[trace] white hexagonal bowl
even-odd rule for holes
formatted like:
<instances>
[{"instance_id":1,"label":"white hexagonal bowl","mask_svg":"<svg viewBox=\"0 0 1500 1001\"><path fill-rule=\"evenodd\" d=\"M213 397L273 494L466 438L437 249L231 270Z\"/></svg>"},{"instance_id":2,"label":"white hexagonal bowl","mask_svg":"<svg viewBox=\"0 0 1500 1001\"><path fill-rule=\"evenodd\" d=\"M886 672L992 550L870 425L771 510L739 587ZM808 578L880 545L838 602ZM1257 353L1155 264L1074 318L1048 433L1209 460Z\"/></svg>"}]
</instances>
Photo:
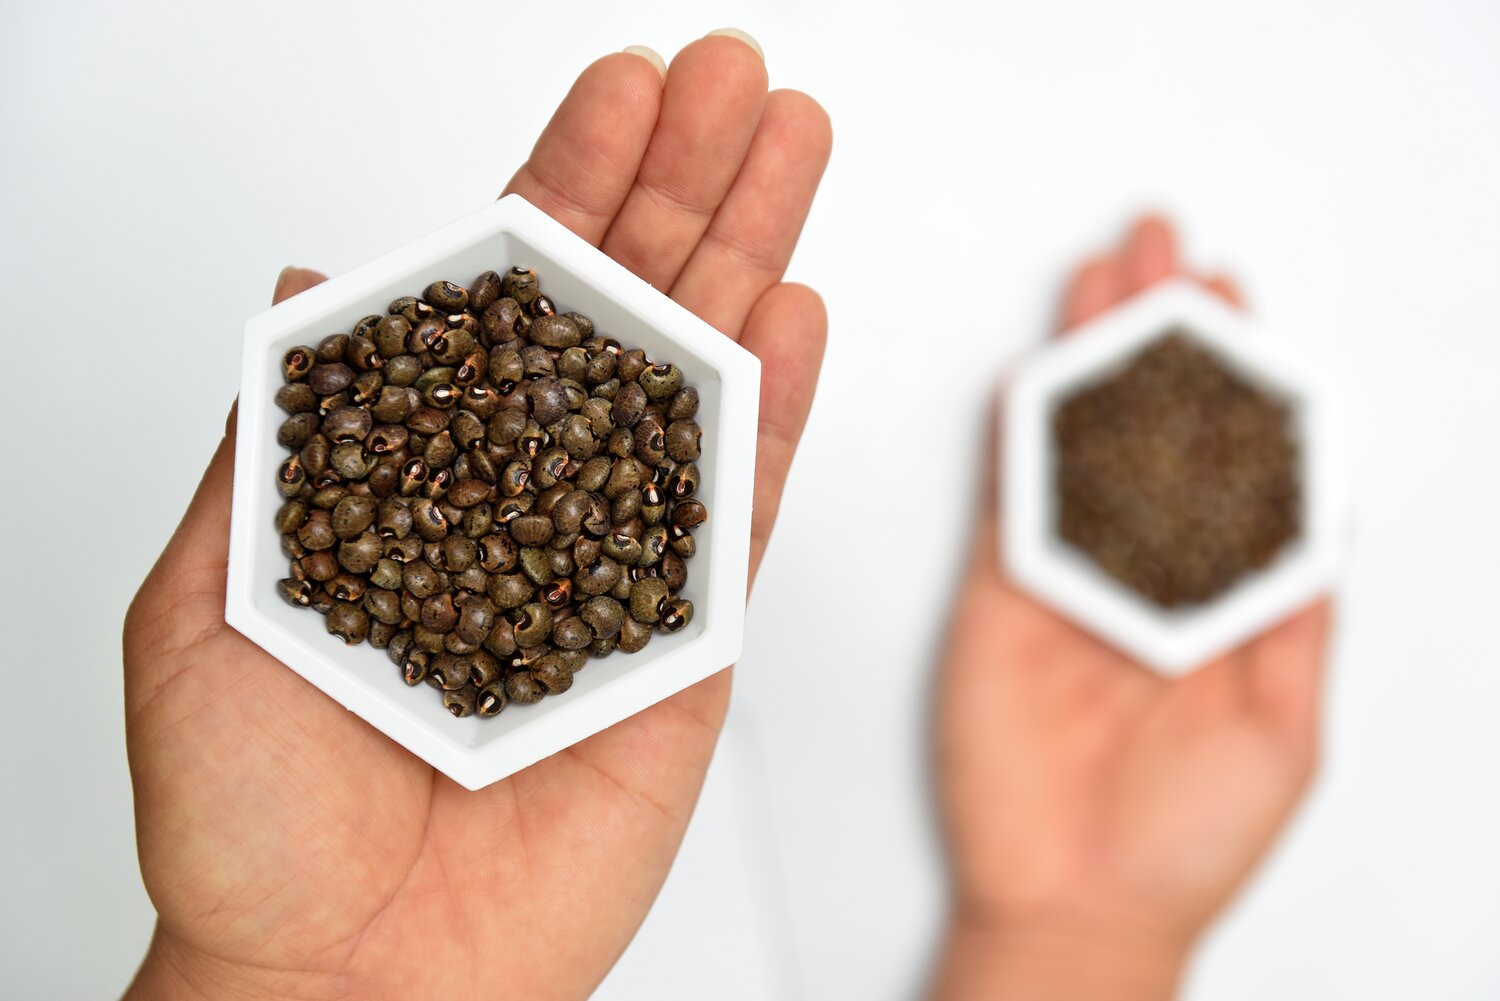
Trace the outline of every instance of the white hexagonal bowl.
<instances>
[{"instance_id":1,"label":"white hexagonal bowl","mask_svg":"<svg viewBox=\"0 0 1500 1001\"><path fill-rule=\"evenodd\" d=\"M227 622L355 714L469 789L481 788L616 723L735 662L742 647L758 416L759 364L755 357L528 203L514 194L251 318L245 329L226 607ZM284 416L273 403L284 351L351 328L357 320L440 278L466 283L483 271L521 264L538 270L545 291L563 311L576 310L592 317L599 332L681 366L687 382L699 388L703 447L701 496L711 516L695 533L697 549L683 593L695 603L694 621L679 634L656 635L642 652L591 660L567 693L529 706L512 705L494 719L452 718L429 687L407 688L385 652L364 644L348 647L326 632L323 616L285 603L275 587L288 571L272 521L280 502L272 477L285 452L274 439Z\"/></svg>"},{"instance_id":2,"label":"white hexagonal bowl","mask_svg":"<svg viewBox=\"0 0 1500 1001\"><path fill-rule=\"evenodd\" d=\"M1001 409L1001 556L1004 569L1024 588L1134 658L1165 673L1181 673L1237 645L1296 610L1335 583L1346 547L1347 525L1335 401L1331 387L1284 340L1193 283L1175 279L1155 286L1068 335L1042 344L1019 362L1006 381ZM1288 403L1299 448L1303 505L1301 533L1264 568L1247 574L1217 598L1198 606L1166 610L1104 573L1086 554L1062 540L1058 533L1052 417L1059 404L1076 390L1117 372L1152 341L1172 331L1181 332L1216 355L1222 364Z\"/></svg>"}]
</instances>

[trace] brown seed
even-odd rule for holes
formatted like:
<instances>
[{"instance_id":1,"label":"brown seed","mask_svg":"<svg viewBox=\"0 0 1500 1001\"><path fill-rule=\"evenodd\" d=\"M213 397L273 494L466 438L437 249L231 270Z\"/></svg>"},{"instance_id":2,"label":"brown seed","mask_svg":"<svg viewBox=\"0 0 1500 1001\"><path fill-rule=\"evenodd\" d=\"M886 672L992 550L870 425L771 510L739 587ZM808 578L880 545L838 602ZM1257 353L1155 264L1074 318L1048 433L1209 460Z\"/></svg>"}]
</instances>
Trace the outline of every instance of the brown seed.
<instances>
[{"instance_id":1,"label":"brown seed","mask_svg":"<svg viewBox=\"0 0 1500 1001\"><path fill-rule=\"evenodd\" d=\"M427 497L413 499L410 505L414 531L425 542L438 542L449 533L449 522L437 505Z\"/></svg>"},{"instance_id":2,"label":"brown seed","mask_svg":"<svg viewBox=\"0 0 1500 1001\"><path fill-rule=\"evenodd\" d=\"M293 499L285 502L277 512L275 522L278 533L283 534L294 532L301 526L308 516L308 508L304 502Z\"/></svg>"},{"instance_id":3,"label":"brown seed","mask_svg":"<svg viewBox=\"0 0 1500 1001\"><path fill-rule=\"evenodd\" d=\"M636 653L643 649L651 638L653 631L653 626L649 624L640 622L632 617L627 616L622 624L618 639L618 649L627 653Z\"/></svg>"},{"instance_id":4,"label":"brown seed","mask_svg":"<svg viewBox=\"0 0 1500 1001\"><path fill-rule=\"evenodd\" d=\"M668 530L668 539L671 553L675 553L683 559L689 559L696 555L696 540L690 531L679 525L673 525ZM663 553L663 559L668 554Z\"/></svg>"},{"instance_id":5,"label":"brown seed","mask_svg":"<svg viewBox=\"0 0 1500 1001\"><path fill-rule=\"evenodd\" d=\"M595 456L580 467L574 478L574 482L578 489L585 491L596 492L602 489L612 473L613 464L609 458L602 456Z\"/></svg>"},{"instance_id":6,"label":"brown seed","mask_svg":"<svg viewBox=\"0 0 1500 1001\"><path fill-rule=\"evenodd\" d=\"M481 314L500 297L501 277L494 271L486 271L479 275L470 286L469 293L469 308L477 314Z\"/></svg>"},{"instance_id":7,"label":"brown seed","mask_svg":"<svg viewBox=\"0 0 1500 1001\"><path fill-rule=\"evenodd\" d=\"M369 616L362 608L352 604L338 603L328 612L326 623L328 632L341 638L348 646L363 642L368 634L370 621Z\"/></svg>"},{"instance_id":8,"label":"brown seed","mask_svg":"<svg viewBox=\"0 0 1500 1001\"><path fill-rule=\"evenodd\" d=\"M508 570L515 566L518 554L518 548L515 543L507 534L493 533L481 538L476 545L476 562L490 574Z\"/></svg>"},{"instance_id":9,"label":"brown seed","mask_svg":"<svg viewBox=\"0 0 1500 1001\"><path fill-rule=\"evenodd\" d=\"M318 361L326 363L336 362L342 359L348 343L349 335L342 333L336 333L326 337L319 343L316 354Z\"/></svg>"},{"instance_id":10,"label":"brown seed","mask_svg":"<svg viewBox=\"0 0 1500 1001\"><path fill-rule=\"evenodd\" d=\"M572 597L573 587L572 581L568 578L564 577L549 584L542 586L540 593L545 603L550 607L558 608L566 605Z\"/></svg>"},{"instance_id":11,"label":"brown seed","mask_svg":"<svg viewBox=\"0 0 1500 1001\"><path fill-rule=\"evenodd\" d=\"M654 624L660 619L663 606L669 596L667 585L657 577L646 577L634 583L632 587L629 606L631 618L643 623Z\"/></svg>"},{"instance_id":12,"label":"brown seed","mask_svg":"<svg viewBox=\"0 0 1500 1001\"><path fill-rule=\"evenodd\" d=\"M486 431L484 423L479 417L466 410L460 410L452 416L448 429L450 436L459 449L467 451L484 439Z\"/></svg>"},{"instance_id":13,"label":"brown seed","mask_svg":"<svg viewBox=\"0 0 1500 1001\"><path fill-rule=\"evenodd\" d=\"M404 422L411 431L424 435L434 435L446 429L451 418L450 414L440 409L428 406L422 406L415 409L410 412Z\"/></svg>"},{"instance_id":14,"label":"brown seed","mask_svg":"<svg viewBox=\"0 0 1500 1001\"><path fill-rule=\"evenodd\" d=\"M645 392L636 382L623 383L613 399L611 417L617 427L633 428L643 415L647 400Z\"/></svg>"},{"instance_id":15,"label":"brown seed","mask_svg":"<svg viewBox=\"0 0 1500 1001\"><path fill-rule=\"evenodd\" d=\"M372 497L349 495L338 501L331 514L331 526L333 534L342 541L357 537L372 525L375 519L378 505Z\"/></svg>"},{"instance_id":16,"label":"brown seed","mask_svg":"<svg viewBox=\"0 0 1500 1001\"><path fill-rule=\"evenodd\" d=\"M479 649L479 644L469 642L451 629L443 635L443 649L461 657L468 657Z\"/></svg>"},{"instance_id":17,"label":"brown seed","mask_svg":"<svg viewBox=\"0 0 1500 1001\"><path fill-rule=\"evenodd\" d=\"M642 534L641 541L642 553L637 562L637 566L648 567L653 566L667 550L670 540L669 530L662 525L648 527Z\"/></svg>"},{"instance_id":18,"label":"brown seed","mask_svg":"<svg viewBox=\"0 0 1500 1001\"><path fill-rule=\"evenodd\" d=\"M528 335L534 343L553 349L564 349L571 348L579 344L582 338L576 323L565 316L553 315L541 315L533 321L528 330Z\"/></svg>"},{"instance_id":19,"label":"brown seed","mask_svg":"<svg viewBox=\"0 0 1500 1001\"><path fill-rule=\"evenodd\" d=\"M577 616L571 616L554 622L551 637L553 644L561 649L572 650L581 649L589 645L595 638L587 623Z\"/></svg>"},{"instance_id":20,"label":"brown seed","mask_svg":"<svg viewBox=\"0 0 1500 1001\"><path fill-rule=\"evenodd\" d=\"M505 680L505 691L510 701L520 704L530 704L540 701L547 692L529 670L528 670L517 672Z\"/></svg>"},{"instance_id":21,"label":"brown seed","mask_svg":"<svg viewBox=\"0 0 1500 1001\"><path fill-rule=\"evenodd\" d=\"M579 618L592 630L594 637L612 637L618 634L625 617L624 609L619 601L606 595L591 597L582 607Z\"/></svg>"},{"instance_id":22,"label":"brown seed","mask_svg":"<svg viewBox=\"0 0 1500 1001\"><path fill-rule=\"evenodd\" d=\"M432 658L428 673L430 682L435 681L437 686L448 692L457 691L468 683L469 665L464 657L444 651Z\"/></svg>"},{"instance_id":23,"label":"brown seed","mask_svg":"<svg viewBox=\"0 0 1500 1001\"><path fill-rule=\"evenodd\" d=\"M311 581L292 578L285 578L278 583L278 593L290 604L302 607L306 607L310 605L315 589Z\"/></svg>"},{"instance_id":24,"label":"brown seed","mask_svg":"<svg viewBox=\"0 0 1500 1001\"><path fill-rule=\"evenodd\" d=\"M384 547L379 537L367 530L355 539L341 542L338 547L338 563L349 572L357 574L368 573L384 555Z\"/></svg>"},{"instance_id":25,"label":"brown seed","mask_svg":"<svg viewBox=\"0 0 1500 1001\"><path fill-rule=\"evenodd\" d=\"M638 348L620 352L617 364L617 376L621 379L622 384L636 381L649 364L643 351Z\"/></svg>"},{"instance_id":26,"label":"brown seed","mask_svg":"<svg viewBox=\"0 0 1500 1001\"><path fill-rule=\"evenodd\" d=\"M444 585L443 574L423 560L414 560L406 563L403 568L403 582L406 589L416 598L425 599L438 593Z\"/></svg>"},{"instance_id":27,"label":"brown seed","mask_svg":"<svg viewBox=\"0 0 1500 1001\"><path fill-rule=\"evenodd\" d=\"M476 702L476 708L479 715L488 718L499 714L504 709L508 701L503 682L495 682L485 687L479 691Z\"/></svg>"},{"instance_id":28,"label":"brown seed","mask_svg":"<svg viewBox=\"0 0 1500 1001\"><path fill-rule=\"evenodd\" d=\"M331 468L346 480L363 480L374 468L379 460L364 445L362 441L346 441L333 446L329 460Z\"/></svg>"},{"instance_id":29,"label":"brown seed","mask_svg":"<svg viewBox=\"0 0 1500 1001\"><path fill-rule=\"evenodd\" d=\"M316 362L315 350L305 346L299 346L290 349L284 354L281 362L283 377L288 382L296 382L306 379Z\"/></svg>"},{"instance_id":30,"label":"brown seed","mask_svg":"<svg viewBox=\"0 0 1500 1001\"><path fill-rule=\"evenodd\" d=\"M459 508L469 508L490 498L492 489L491 485L478 479L463 479L455 483L448 491L447 498L450 503Z\"/></svg>"},{"instance_id":31,"label":"brown seed","mask_svg":"<svg viewBox=\"0 0 1500 1001\"><path fill-rule=\"evenodd\" d=\"M627 492L636 491L641 482L640 465L632 458L623 458L614 461L610 475L602 490L605 497L612 500Z\"/></svg>"},{"instance_id":32,"label":"brown seed","mask_svg":"<svg viewBox=\"0 0 1500 1001\"><path fill-rule=\"evenodd\" d=\"M311 552L299 559L299 567L307 579L319 582L325 582L333 578L340 570L337 560L332 551Z\"/></svg>"},{"instance_id":33,"label":"brown seed","mask_svg":"<svg viewBox=\"0 0 1500 1001\"><path fill-rule=\"evenodd\" d=\"M432 656L428 651L416 648L414 643L404 656L402 663L402 677L407 685L414 686L421 683L426 677L430 668Z\"/></svg>"},{"instance_id":34,"label":"brown seed","mask_svg":"<svg viewBox=\"0 0 1500 1001\"><path fill-rule=\"evenodd\" d=\"M297 530L298 542L308 551L319 551L333 548L337 541L332 525L330 512L324 510L313 510Z\"/></svg>"},{"instance_id":35,"label":"brown seed","mask_svg":"<svg viewBox=\"0 0 1500 1001\"><path fill-rule=\"evenodd\" d=\"M454 628L457 633L468 642L482 643L492 630L495 619L495 607L486 597L475 595L465 597L459 607L459 616Z\"/></svg>"},{"instance_id":36,"label":"brown seed","mask_svg":"<svg viewBox=\"0 0 1500 1001\"><path fill-rule=\"evenodd\" d=\"M531 673L538 685L551 695L561 694L569 689L573 682L573 671L567 667L559 653L552 653L539 658L533 667Z\"/></svg>"},{"instance_id":37,"label":"brown seed","mask_svg":"<svg viewBox=\"0 0 1500 1001\"><path fill-rule=\"evenodd\" d=\"M500 476L498 487L502 494L513 497L519 494L525 489L531 478L531 463L524 460L517 459L507 464Z\"/></svg>"},{"instance_id":38,"label":"brown seed","mask_svg":"<svg viewBox=\"0 0 1500 1001\"><path fill-rule=\"evenodd\" d=\"M699 392L695 387L687 386L676 392L667 408L666 416L673 421L683 420L695 417L699 408Z\"/></svg>"},{"instance_id":39,"label":"brown seed","mask_svg":"<svg viewBox=\"0 0 1500 1001\"><path fill-rule=\"evenodd\" d=\"M545 490L555 486L557 482L570 474L574 468L566 451L558 446L544 450L538 454L531 465L531 481L537 488Z\"/></svg>"},{"instance_id":40,"label":"brown seed","mask_svg":"<svg viewBox=\"0 0 1500 1001\"><path fill-rule=\"evenodd\" d=\"M424 601L422 606L421 621L425 627L435 632L447 633L457 624L458 615L451 593L443 592L431 596Z\"/></svg>"},{"instance_id":41,"label":"brown seed","mask_svg":"<svg viewBox=\"0 0 1500 1001\"><path fill-rule=\"evenodd\" d=\"M314 365L307 375L308 386L321 397L341 393L354 381L354 371L347 365L341 362Z\"/></svg>"},{"instance_id":42,"label":"brown seed","mask_svg":"<svg viewBox=\"0 0 1500 1001\"><path fill-rule=\"evenodd\" d=\"M653 467L661 463L666 456L666 443L665 432L657 418L648 414L641 419L633 429L636 447L636 457L644 464Z\"/></svg>"},{"instance_id":43,"label":"brown seed","mask_svg":"<svg viewBox=\"0 0 1500 1001\"><path fill-rule=\"evenodd\" d=\"M678 632L691 622L693 615L693 605L691 601L680 597L671 597L664 603L660 623L661 628L667 632Z\"/></svg>"},{"instance_id":44,"label":"brown seed","mask_svg":"<svg viewBox=\"0 0 1500 1001\"><path fill-rule=\"evenodd\" d=\"M371 339L361 335L351 335L348 339L342 359L358 372L381 369L384 364L384 359Z\"/></svg>"},{"instance_id":45,"label":"brown seed","mask_svg":"<svg viewBox=\"0 0 1500 1001\"><path fill-rule=\"evenodd\" d=\"M692 462L701 456L701 428L695 420L687 419L672 422L665 431L665 446L667 454L676 462Z\"/></svg>"},{"instance_id":46,"label":"brown seed","mask_svg":"<svg viewBox=\"0 0 1500 1001\"><path fill-rule=\"evenodd\" d=\"M364 606L369 614L376 620L384 623L397 624L401 622L402 616L400 597L394 591L377 588L369 588L363 596Z\"/></svg>"},{"instance_id":47,"label":"brown seed","mask_svg":"<svg viewBox=\"0 0 1500 1001\"><path fill-rule=\"evenodd\" d=\"M458 449L449 431L443 430L430 438L424 451L423 457L431 468L437 469L449 465L457 455Z\"/></svg>"},{"instance_id":48,"label":"brown seed","mask_svg":"<svg viewBox=\"0 0 1500 1001\"><path fill-rule=\"evenodd\" d=\"M592 596L608 594L619 581L623 570L619 563L609 557L601 556L584 568L579 569L574 579L575 584L580 594Z\"/></svg>"},{"instance_id":49,"label":"brown seed","mask_svg":"<svg viewBox=\"0 0 1500 1001\"><path fill-rule=\"evenodd\" d=\"M457 718L463 718L471 715L476 711L478 691L472 684L466 684L458 689L444 692L444 705L450 714Z\"/></svg>"},{"instance_id":50,"label":"brown seed","mask_svg":"<svg viewBox=\"0 0 1500 1001\"><path fill-rule=\"evenodd\" d=\"M498 658L504 658L514 653L518 649L514 638L513 625L510 621L497 615L493 626L482 642L483 648Z\"/></svg>"},{"instance_id":51,"label":"brown seed","mask_svg":"<svg viewBox=\"0 0 1500 1001\"><path fill-rule=\"evenodd\" d=\"M535 594L535 587L525 574L519 573L498 573L491 576L487 591L488 596L499 609L514 609L531 601Z\"/></svg>"},{"instance_id":52,"label":"brown seed","mask_svg":"<svg viewBox=\"0 0 1500 1001\"><path fill-rule=\"evenodd\" d=\"M673 505L670 519L673 524L686 529L696 528L705 522L708 515L706 506L696 499L687 499Z\"/></svg>"},{"instance_id":53,"label":"brown seed","mask_svg":"<svg viewBox=\"0 0 1500 1001\"><path fill-rule=\"evenodd\" d=\"M677 592L685 585L687 578L687 570L685 558L673 550L663 553L658 566L658 574L672 592Z\"/></svg>"},{"instance_id":54,"label":"brown seed","mask_svg":"<svg viewBox=\"0 0 1500 1001\"><path fill-rule=\"evenodd\" d=\"M568 411L568 396L562 384L556 377L546 376L533 382L528 390L534 420L540 425L545 427L559 421Z\"/></svg>"},{"instance_id":55,"label":"brown seed","mask_svg":"<svg viewBox=\"0 0 1500 1001\"><path fill-rule=\"evenodd\" d=\"M541 514L526 514L511 521L508 525L510 533L521 546L541 546L549 542L554 534L553 519Z\"/></svg>"},{"instance_id":56,"label":"brown seed","mask_svg":"<svg viewBox=\"0 0 1500 1001\"><path fill-rule=\"evenodd\" d=\"M434 469L421 489L422 496L435 502L451 526L461 519L461 511L446 502L446 494L455 481L454 473L451 467L442 466Z\"/></svg>"},{"instance_id":57,"label":"brown seed","mask_svg":"<svg viewBox=\"0 0 1500 1001\"><path fill-rule=\"evenodd\" d=\"M591 510L591 498L587 492L581 489L571 491L560 498L554 506L551 513L553 524L556 531L566 533L580 532L583 519Z\"/></svg>"},{"instance_id":58,"label":"brown seed","mask_svg":"<svg viewBox=\"0 0 1500 1001\"><path fill-rule=\"evenodd\" d=\"M450 534L440 542L441 560L441 568L450 573L460 573L474 564L477 557L477 545L474 540L463 534Z\"/></svg>"},{"instance_id":59,"label":"brown seed","mask_svg":"<svg viewBox=\"0 0 1500 1001\"><path fill-rule=\"evenodd\" d=\"M492 342L497 343L524 332L530 322L520 303L502 293L502 298L498 299L486 307L481 318L481 329Z\"/></svg>"},{"instance_id":60,"label":"brown seed","mask_svg":"<svg viewBox=\"0 0 1500 1001\"><path fill-rule=\"evenodd\" d=\"M318 431L319 419L317 414L308 412L294 414L286 419L279 428L276 436L278 444L285 448L300 449L310 437Z\"/></svg>"},{"instance_id":61,"label":"brown seed","mask_svg":"<svg viewBox=\"0 0 1500 1001\"><path fill-rule=\"evenodd\" d=\"M317 409L317 396L309 386L302 382L293 382L281 386L274 397L276 405L289 414L310 413Z\"/></svg>"},{"instance_id":62,"label":"brown seed","mask_svg":"<svg viewBox=\"0 0 1500 1001\"><path fill-rule=\"evenodd\" d=\"M424 290L422 298L436 310L445 313L456 313L469 305L469 293L463 287L448 281L438 281L432 283Z\"/></svg>"}]
</instances>

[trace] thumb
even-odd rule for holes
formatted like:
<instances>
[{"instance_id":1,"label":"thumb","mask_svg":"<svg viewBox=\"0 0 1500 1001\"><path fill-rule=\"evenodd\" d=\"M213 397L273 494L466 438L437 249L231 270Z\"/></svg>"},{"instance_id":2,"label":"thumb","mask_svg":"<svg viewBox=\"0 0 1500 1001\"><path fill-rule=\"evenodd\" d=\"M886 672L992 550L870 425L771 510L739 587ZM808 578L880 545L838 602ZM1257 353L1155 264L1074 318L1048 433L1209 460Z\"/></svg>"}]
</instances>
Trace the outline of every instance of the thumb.
<instances>
[{"instance_id":1,"label":"thumb","mask_svg":"<svg viewBox=\"0 0 1500 1001\"><path fill-rule=\"evenodd\" d=\"M140 631L148 631L153 640L180 644L182 635L201 637L223 625L223 619L237 411L237 405L231 408L222 438L179 525L131 605L126 622L127 646ZM288 267L277 279L272 303L279 302L326 280L316 271Z\"/></svg>"}]
</instances>

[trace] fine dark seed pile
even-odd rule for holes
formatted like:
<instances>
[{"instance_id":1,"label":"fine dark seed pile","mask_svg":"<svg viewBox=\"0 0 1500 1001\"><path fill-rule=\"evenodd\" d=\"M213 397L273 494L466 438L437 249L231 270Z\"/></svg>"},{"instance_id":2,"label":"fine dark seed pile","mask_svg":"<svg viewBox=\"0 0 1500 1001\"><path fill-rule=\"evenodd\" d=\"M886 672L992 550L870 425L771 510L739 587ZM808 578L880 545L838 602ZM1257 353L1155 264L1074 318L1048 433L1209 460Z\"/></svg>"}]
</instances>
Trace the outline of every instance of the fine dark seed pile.
<instances>
[{"instance_id":1,"label":"fine dark seed pile","mask_svg":"<svg viewBox=\"0 0 1500 1001\"><path fill-rule=\"evenodd\" d=\"M325 614L328 631L347 642L385 648L408 685L431 684L454 716L496 716L509 702L530 703L566 691L589 657L642 650L655 631L679 631L693 619L693 603L680 595L707 509L698 498L701 430L695 419L700 397L675 364L654 361L598 333L588 316L559 312L528 268L480 274L468 288L442 280L391 303L387 315L366 315L350 331L286 352L276 403L288 414L277 439L290 453L277 470L276 483L284 502L275 519L291 572L278 586L286 601Z\"/></svg>"},{"instance_id":2,"label":"fine dark seed pile","mask_svg":"<svg viewBox=\"0 0 1500 1001\"><path fill-rule=\"evenodd\" d=\"M1164 608L1205 602L1222 593L1247 571L1264 566L1299 530L1300 491L1297 453L1285 406L1223 368L1212 355L1175 333L1155 342L1119 373L1066 399L1054 416L1061 537L1088 553L1105 571Z\"/></svg>"}]
</instances>

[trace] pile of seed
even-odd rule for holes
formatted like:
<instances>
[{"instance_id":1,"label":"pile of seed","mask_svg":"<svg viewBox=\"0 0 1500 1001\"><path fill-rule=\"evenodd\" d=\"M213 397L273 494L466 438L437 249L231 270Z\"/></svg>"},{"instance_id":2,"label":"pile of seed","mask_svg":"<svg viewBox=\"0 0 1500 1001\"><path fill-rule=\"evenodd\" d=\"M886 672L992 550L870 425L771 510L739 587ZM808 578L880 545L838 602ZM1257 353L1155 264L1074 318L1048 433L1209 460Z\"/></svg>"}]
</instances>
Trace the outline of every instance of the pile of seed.
<instances>
[{"instance_id":1,"label":"pile of seed","mask_svg":"<svg viewBox=\"0 0 1500 1001\"><path fill-rule=\"evenodd\" d=\"M1212 355L1174 333L1148 347L1117 374L1068 398L1054 416L1061 537L1088 553L1102 569L1164 608L1204 602L1222 593L1247 572L1264 566L1299 530L1300 491L1297 453L1286 406L1224 368Z\"/></svg>"},{"instance_id":2,"label":"pile of seed","mask_svg":"<svg viewBox=\"0 0 1500 1001\"><path fill-rule=\"evenodd\" d=\"M330 634L387 650L408 685L433 685L453 716L496 716L509 702L530 703L566 691L589 658L644 649L654 631L677 632L691 621L694 605L680 594L707 509L697 498L701 430L695 419L700 397L674 363L656 363L596 332L591 319L576 312L559 313L530 269L483 273L467 288L442 280L391 303L387 315L366 315L350 331L286 352L276 403L288 414L277 439L290 453L275 474L283 503L275 518L291 573L278 586L286 601L323 613Z\"/></svg>"}]
</instances>

